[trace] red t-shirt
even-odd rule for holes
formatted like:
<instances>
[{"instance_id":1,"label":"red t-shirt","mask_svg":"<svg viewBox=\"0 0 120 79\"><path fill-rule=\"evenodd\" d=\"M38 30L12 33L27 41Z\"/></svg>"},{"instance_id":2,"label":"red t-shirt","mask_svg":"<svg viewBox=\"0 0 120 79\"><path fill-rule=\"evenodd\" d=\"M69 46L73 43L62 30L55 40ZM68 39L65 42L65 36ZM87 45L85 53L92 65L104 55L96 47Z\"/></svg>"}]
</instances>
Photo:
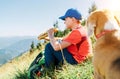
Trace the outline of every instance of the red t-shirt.
<instances>
[{"instance_id":1,"label":"red t-shirt","mask_svg":"<svg viewBox=\"0 0 120 79\"><path fill-rule=\"evenodd\" d=\"M77 29L72 30L70 34L68 35L69 36L62 40L72 43L71 44L71 45L67 47L67 50L71 53L75 60L79 63L86 59L87 54L88 54L90 49L90 45L89 41L87 37L87 33L85 29L82 27L80 26L76 28Z\"/></svg>"}]
</instances>

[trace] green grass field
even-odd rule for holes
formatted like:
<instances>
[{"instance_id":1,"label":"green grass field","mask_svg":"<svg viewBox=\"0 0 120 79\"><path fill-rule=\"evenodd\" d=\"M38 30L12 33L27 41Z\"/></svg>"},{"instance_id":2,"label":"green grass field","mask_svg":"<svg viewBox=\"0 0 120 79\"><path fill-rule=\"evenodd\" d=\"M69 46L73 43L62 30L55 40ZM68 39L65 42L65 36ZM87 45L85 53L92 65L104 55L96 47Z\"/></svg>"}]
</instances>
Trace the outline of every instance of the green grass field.
<instances>
[{"instance_id":1,"label":"green grass field","mask_svg":"<svg viewBox=\"0 0 120 79\"><path fill-rule=\"evenodd\" d=\"M38 78L36 76L36 79L93 79L93 66L91 62L92 62L91 59L89 59L84 62L78 65L71 65L66 63L65 66L64 64L61 70L57 70L56 69L54 70L50 70L52 69L48 70L48 69L44 71L42 76ZM28 79L27 76L27 70L24 70L24 72L18 71L18 75L17 73L15 79Z\"/></svg>"}]
</instances>

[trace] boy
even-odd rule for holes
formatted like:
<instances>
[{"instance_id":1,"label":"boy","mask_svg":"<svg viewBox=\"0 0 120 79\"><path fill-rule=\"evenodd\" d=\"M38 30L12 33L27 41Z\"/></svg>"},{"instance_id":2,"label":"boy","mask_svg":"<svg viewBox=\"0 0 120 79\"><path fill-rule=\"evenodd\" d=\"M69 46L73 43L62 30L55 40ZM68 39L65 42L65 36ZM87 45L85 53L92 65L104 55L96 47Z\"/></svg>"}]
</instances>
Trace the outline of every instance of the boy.
<instances>
[{"instance_id":1,"label":"boy","mask_svg":"<svg viewBox=\"0 0 120 79\"><path fill-rule=\"evenodd\" d=\"M73 64L77 64L83 62L86 58L87 54L89 53L90 45L88 40L86 31L81 25L80 21L82 18L82 17L79 11L75 9L72 8L67 10L64 16L59 17L60 20L61 18L64 22L64 25L65 23L67 29L71 29L72 30L70 34L65 38L64 37L60 43L56 42L58 41L54 38L54 29L52 28L47 31L49 39L50 39L50 43L47 44L45 48L45 54L44 52L45 58L45 66L48 68L54 65L54 66L58 66L59 64L64 62L63 55L65 59L68 63L75 65ZM63 50L63 54L62 56L61 48Z\"/></svg>"}]
</instances>

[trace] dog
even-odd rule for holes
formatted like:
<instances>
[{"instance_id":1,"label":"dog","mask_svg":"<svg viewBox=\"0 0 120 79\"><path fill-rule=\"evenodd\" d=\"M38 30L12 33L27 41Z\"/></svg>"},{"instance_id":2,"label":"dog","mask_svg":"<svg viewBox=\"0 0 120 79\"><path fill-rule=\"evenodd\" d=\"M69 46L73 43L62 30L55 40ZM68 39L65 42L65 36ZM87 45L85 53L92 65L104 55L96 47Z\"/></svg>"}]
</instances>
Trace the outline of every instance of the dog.
<instances>
[{"instance_id":1,"label":"dog","mask_svg":"<svg viewBox=\"0 0 120 79\"><path fill-rule=\"evenodd\" d=\"M87 21L86 25L88 30L88 36L92 35L93 32L96 38L96 43L94 49L93 63L94 71L94 79L120 79L120 22L119 18L114 15L115 14L107 10L98 10L100 11L95 11L91 13L88 17L86 23Z\"/></svg>"}]
</instances>

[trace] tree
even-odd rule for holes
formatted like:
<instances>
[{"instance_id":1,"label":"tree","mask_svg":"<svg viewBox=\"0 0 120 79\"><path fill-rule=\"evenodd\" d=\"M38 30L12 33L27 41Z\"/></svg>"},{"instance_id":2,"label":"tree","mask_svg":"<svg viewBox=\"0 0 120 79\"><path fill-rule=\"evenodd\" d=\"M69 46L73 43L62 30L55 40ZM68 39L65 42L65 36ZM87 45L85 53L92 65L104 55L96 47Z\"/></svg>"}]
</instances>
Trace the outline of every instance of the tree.
<instances>
[{"instance_id":1,"label":"tree","mask_svg":"<svg viewBox=\"0 0 120 79\"><path fill-rule=\"evenodd\" d=\"M34 40L33 42L32 40L31 49L34 49L35 48L34 44Z\"/></svg>"},{"instance_id":2,"label":"tree","mask_svg":"<svg viewBox=\"0 0 120 79\"><path fill-rule=\"evenodd\" d=\"M93 3L89 9L88 12L89 14L94 11L97 10L97 7L95 3ZM85 19L81 21L81 25L84 26L85 26L86 22L86 19Z\"/></svg>"},{"instance_id":3,"label":"tree","mask_svg":"<svg viewBox=\"0 0 120 79\"><path fill-rule=\"evenodd\" d=\"M81 23L82 26L85 26L86 22L85 18Z\"/></svg>"},{"instance_id":4,"label":"tree","mask_svg":"<svg viewBox=\"0 0 120 79\"><path fill-rule=\"evenodd\" d=\"M54 36L57 37L62 37L66 35L71 31L67 29L63 30L65 31L58 30L58 32L54 33ZM56 28L59 28L59 24L57 20L53 25L55 29Z\"/></svg>"},{"instance_id":5,"label":"tree","mask_svg":"<svg viewBox=\"0 0 120 79\"><path fill-rule=\"evenodd\" d=\"M55 32L54 35L56 37L61 37L63 35L62 32L63 31L58 30L58 32ZM59 28L58 23L58 21L57 21L53 24L54 28Z\"/></svg>"},{"instance_id":6,"label":"tree","mask_svg":"<svg viewBox=\"0 0 120 79\"><path fill-rule=\"evenodd\" d=\"M97 10L97 7L95 3L94 2L90 8L89 8L88 12L89 14L94 11Z\"/></svg>"},{"instance_id":7,"label":"tree","mask_svg":"<svg viewBox=\"0 0 120 79\"><path fill-rule=\"evenodd\" d=\"M42 44L40 43L37 44L37 49L40 50L42 49Z\"/></svg>"},{"instance_id":8,"label":"tree","mask_svg":"<svg viewBox=\"0 0 120 79\"><path fill-rule=\"evenodd\" d=\"M63 34L64 36L68 34L71 30L69 29L65 29L63 32Z\"/></svg>"},{"instance_id":9,"label":"tree","mask_svg":"<svg viewBox=\"0 0 120 79\"><path fill-rule=\"evenodd\" d=\"M31 48L30 49L31 54L35 49L34 41L32 41Z\"/></svg>"},{"instance_id":10,"label":"tree","mask_svg":"<svg viewBox=\"0 0 120 79\"><path fill-rule=\"evenodd\" d=\"M59 28L58 23L58 21L56 21L53 25L54 28Z\"/></svg>"}]
</instances>

